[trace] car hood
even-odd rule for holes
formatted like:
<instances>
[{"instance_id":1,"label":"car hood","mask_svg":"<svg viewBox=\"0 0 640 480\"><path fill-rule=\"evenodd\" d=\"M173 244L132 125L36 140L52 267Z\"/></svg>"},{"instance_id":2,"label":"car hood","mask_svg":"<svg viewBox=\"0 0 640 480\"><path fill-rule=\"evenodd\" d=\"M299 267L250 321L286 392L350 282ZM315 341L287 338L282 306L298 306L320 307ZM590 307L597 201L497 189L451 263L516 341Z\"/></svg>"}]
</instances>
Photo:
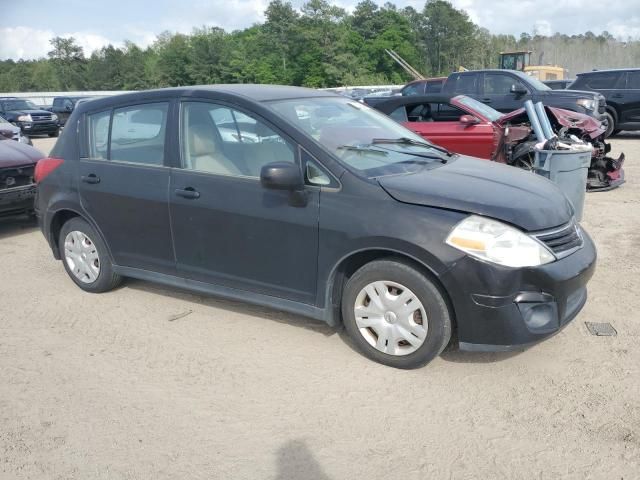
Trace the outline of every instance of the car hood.
<instances>
[{"instance_id":1,"label":"car hood","mask_svg":"<svg viewBox=\"0 0 640 480\"><path fill-rule=\"evenodd\" d=\"M486 216L507 222L528 231L540 230L554 227L567 223L573 215L573 208L565 196L552 182L532 173L494 162L468 157L460 156L441 167L433 169L424 169L416 173L378 178L378 182L389 195L400 202L459 211Z\"/></svg>"},{"instance_id":2,"label":"car hood","mask_svg":"<svg viewBox=\"0 0 640 480\"><path fill-rule=\"evenodd\" d=\"M591 99L599 97L597 93L588 91L572 90L565 90L559 89L561 90L553 90L543 91L547 95L558 96L562 96L570 98L587 98Z\"/></svg>"},{"instance_id":3,"label":"car hood","mask_svg":"<svg viewBox=\"0 0 640 480\"><path fill-rule=\"evenodd\" d=\"M33 164L44 157L44 154L35 148L28 145L11 140L0 140L0 168L14 167Z\"/></svg>"}]
</instances>

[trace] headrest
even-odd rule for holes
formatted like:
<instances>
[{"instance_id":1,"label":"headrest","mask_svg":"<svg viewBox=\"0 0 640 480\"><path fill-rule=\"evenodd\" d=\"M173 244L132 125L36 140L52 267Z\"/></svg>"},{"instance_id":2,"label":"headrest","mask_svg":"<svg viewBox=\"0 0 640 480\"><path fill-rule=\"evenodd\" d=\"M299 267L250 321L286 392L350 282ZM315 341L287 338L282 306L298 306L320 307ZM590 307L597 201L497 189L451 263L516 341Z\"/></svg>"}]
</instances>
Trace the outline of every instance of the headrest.
<instances>
[{"instance_id":1,"label":"headrest","mask_svg":"<svg viewBox=\"0 0 640 480\"><path fill-rule=\"evenodd\" d=\"M215 138L215 133L205 124L198 123L189 126L188 131L188 137L190 152L191 156L195 157L214 154L218 150Z\"/></svg>"}]
</instances>

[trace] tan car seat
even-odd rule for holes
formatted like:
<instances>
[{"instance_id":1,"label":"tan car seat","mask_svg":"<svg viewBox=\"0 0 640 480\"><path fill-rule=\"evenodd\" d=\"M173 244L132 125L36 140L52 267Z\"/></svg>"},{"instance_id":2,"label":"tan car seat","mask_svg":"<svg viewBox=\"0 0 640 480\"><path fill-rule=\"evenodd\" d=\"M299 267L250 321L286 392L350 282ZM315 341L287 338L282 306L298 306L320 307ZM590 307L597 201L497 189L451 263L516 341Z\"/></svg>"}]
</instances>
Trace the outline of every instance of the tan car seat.
<instances>
[{"instance_id":1,"label":"tan car seat","mask_svg":"<svg viewBox=\"0 0 640 480\"><path fill-rule=\"evenodd\" d=\"M212 128L202 123L190 125L188 129L189 155L191 169L224 175L234 175L239 176L243 174L229 158L223 153L212 129Z\"/></svg>"}]
</instances>

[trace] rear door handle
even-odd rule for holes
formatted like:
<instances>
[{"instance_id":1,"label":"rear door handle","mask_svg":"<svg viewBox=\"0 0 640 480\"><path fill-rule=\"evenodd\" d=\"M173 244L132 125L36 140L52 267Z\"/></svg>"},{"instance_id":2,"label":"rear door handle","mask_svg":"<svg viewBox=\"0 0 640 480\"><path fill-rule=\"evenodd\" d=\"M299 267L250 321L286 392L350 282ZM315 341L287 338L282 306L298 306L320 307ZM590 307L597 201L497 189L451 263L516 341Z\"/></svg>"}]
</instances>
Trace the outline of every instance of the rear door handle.
<instances>
[{"instance_id":1,"label":"rear door handle","mask_svg":"<svg viewBox=\"0 0 640 480\"><path fill-rule=\"evenodd\" d=\"M196 199L200 197L200 193L192 187L187 187L183 189L175 189L175 194L178 196L189 199Z\"/></svg>"},{"instance_id":2,"label":"rear door handle","mask_svg":"<svg viewBox=\"0 0 640 480\"><path fill-rule=\"evenodd\" d=\"M618 93L619 94L616 94L612 95L612 98L623 98L623 95Z\"/></svg>"},{"instance_id":3,"label":"rear door handle","mask_svg":"<svg viewBox=\"0 0 640 480\"><path fill-rule=\"evenodd\" d=\"M481 102L486 103L490 103L493 101L489 98L485 98L481 100L483 101Z\"/></svg>"},{"instance_id":4,"label":"rear door handle","mask_svg":"<svg viewBox=\"0 0 640 480\"><path fill-rule=\"evenodd\" d=\"M100 182L100 178L96 175L92 173L90 174L85 176L81 176L81 180L86 183L92 184L96 184Z\"/></svg>"}]
</instances>

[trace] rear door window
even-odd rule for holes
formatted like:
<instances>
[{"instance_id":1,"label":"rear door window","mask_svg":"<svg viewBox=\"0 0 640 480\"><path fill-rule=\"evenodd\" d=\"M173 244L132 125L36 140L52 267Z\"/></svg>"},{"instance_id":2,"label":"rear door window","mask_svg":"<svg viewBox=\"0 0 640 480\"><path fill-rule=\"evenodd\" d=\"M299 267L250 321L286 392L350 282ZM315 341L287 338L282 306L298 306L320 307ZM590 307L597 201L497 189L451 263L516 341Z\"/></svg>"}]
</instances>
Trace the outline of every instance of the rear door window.
<instances>
[{"instance_id":1,"label":"rear door window","mask_svg":"<svg viewBox=\"0 0 640 480\"><path fill-rule=\"evenodd\" d=\"M450 81L453 81L453 88L449 87L447 90L453 93L463 93L472 94L476 93L477 83L477 75L463 75L459 74L449 78L446 83L449 84Z\"/></svg>"},{"instance_id":2,"label":"rear door window","mask_svg":"<svg viewBox=\"0 0 640 480\"><path fill-rule=\"evenodd\" d=\"M110 160L122 161L150 165L164 165L164 149L168 107L168 103L154 103L148 104L131 106L114 110L111 130L110 153Z\"/></svg>"}]
</instances>

